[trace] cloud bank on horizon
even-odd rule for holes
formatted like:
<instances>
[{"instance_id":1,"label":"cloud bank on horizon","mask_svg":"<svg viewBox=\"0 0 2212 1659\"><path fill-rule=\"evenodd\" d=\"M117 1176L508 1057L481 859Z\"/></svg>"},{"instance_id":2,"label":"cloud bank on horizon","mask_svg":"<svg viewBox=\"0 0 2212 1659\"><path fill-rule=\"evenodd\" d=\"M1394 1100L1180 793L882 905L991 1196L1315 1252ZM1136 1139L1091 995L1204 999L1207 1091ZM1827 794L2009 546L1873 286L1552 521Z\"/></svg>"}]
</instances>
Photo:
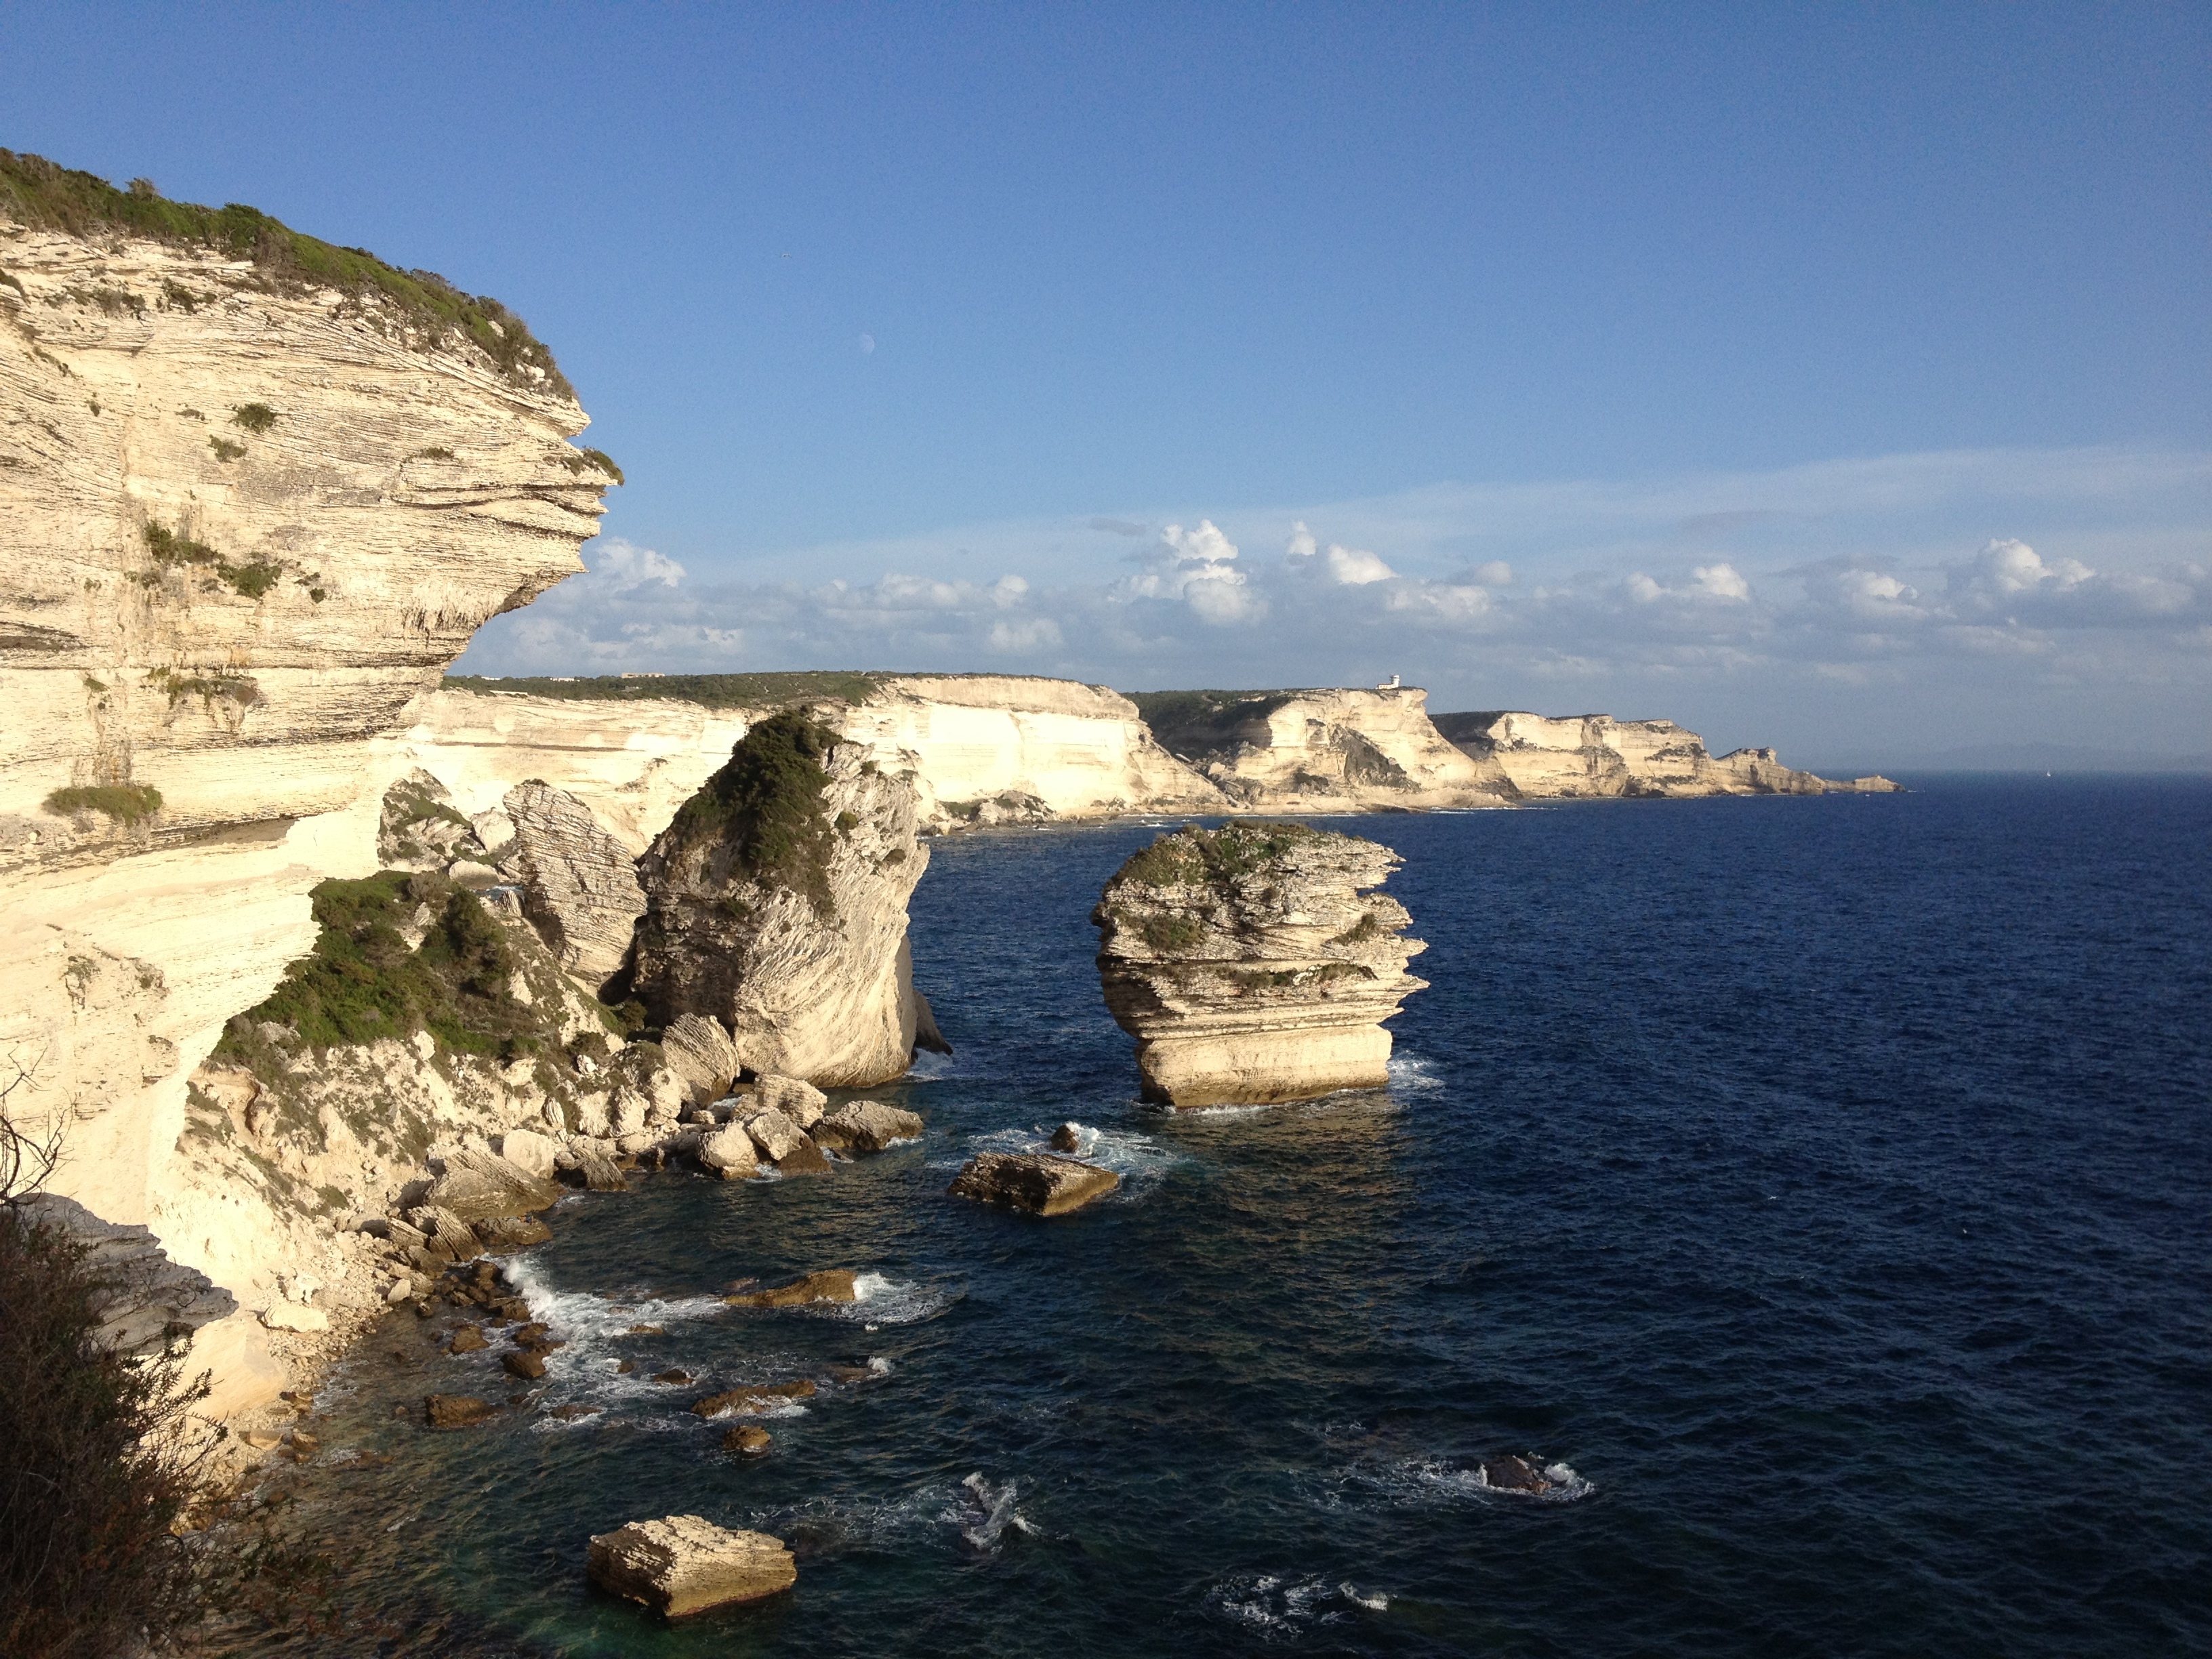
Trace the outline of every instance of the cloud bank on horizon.
<instances>
[{"instance_id":1,"label":"cloud bank on horizon","mask_svg":"<svg viewBox=\"0 0 2212 1659\"><path fill-rule=\"evenodd\" d=\"M978 525L896 542L811 548L737 562L672 556L610 536L586 549L590 572L486 627L459 672L499 675L860 667L1041 673L1130 689L1365 684L1395 673L1432 690L1432 708L1515 708L1677 717L1722 743L1784 743L1816 756L1858 758L2002 740L2112 744L2143 752L2199 753L2212 726L2212 456L2102 449L1902 456L1717 477L1435 489L1334 505Z\"/></svg>"}]
</instances>

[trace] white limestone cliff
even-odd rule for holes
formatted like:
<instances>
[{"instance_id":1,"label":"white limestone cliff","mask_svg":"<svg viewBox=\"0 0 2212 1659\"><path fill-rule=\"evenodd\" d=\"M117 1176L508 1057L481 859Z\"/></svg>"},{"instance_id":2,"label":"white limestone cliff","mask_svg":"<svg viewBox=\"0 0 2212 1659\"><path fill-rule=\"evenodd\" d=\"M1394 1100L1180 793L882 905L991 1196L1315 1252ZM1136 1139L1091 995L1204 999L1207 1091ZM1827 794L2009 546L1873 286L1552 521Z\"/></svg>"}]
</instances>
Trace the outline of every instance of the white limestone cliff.
<instances>
[{"instance_id":1,"label":"white limestone cliff","mask_svg":"<svg viewBox=\"0 0 2212 1659\"><path fill-rule=\"evenodd\" d=\"M1440 731L1479 763L1495 768L1521 798L1540 799L1874 793L1893 792L1898 786L1879 775L1838 782L1780 765L1773 749L1746 748L1713 757L1698 735L1665 720L1619 720L1604 714L1557 717L1510 712L1441 714L1436 720Z\"/></svg>"},{"instance_id":2,"label":"white limestone cliff","mask_svg":"<svg viewBox=\"0 0 2212 1659\"><path fill-rule=\"evenodd\" d=\"M306 893L320 878L373 868L377 802L371 738L398 728L482 622L581 568L576 549L596 531L606 467L568 443L587 422L564 383L511 316L439 289L451 325L391 295L431 291L356 254L343 268L383 275L331 287L299 265L268 263L283 228L265 220L246 257L108 225L72 234L0 202L0 508L9 526L9 561L0 578L0 691L9 710L0 746L0 1048L33 1074L9 1108L67 1125L53 1188L115 1223L150 1223L176 1260L222 1276L221 1229L173 1227L188 1077L234 1013L259 1001L315 939Z\"/></svg>"},{"instance_id":3,"label":"white limestone cliff","mask_svg":"<svg viewBox=\"0 0 2212 1659\"><path fill-rule=\"evenodd\" d=\"M1509 793L1498 773L1443 738L1427 717L1425 690L1395 686L1370 690L1335 689L1267 692L1194 692L1142 694L1136 699L1164 746L1201 771L1239 811L1302 815L1498 806Z\"/></svg>"}]
</instances>

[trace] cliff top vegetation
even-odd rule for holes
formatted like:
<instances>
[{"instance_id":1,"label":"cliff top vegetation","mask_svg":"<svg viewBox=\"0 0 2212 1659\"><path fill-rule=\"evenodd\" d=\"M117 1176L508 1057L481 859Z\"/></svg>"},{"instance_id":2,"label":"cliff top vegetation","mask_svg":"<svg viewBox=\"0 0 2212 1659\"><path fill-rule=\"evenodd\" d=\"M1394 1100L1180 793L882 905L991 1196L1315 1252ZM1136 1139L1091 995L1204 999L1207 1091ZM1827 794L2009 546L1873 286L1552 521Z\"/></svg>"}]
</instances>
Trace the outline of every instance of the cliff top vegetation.
<instances>
[{"instance_id":1,"label":"cliff top vegetation","mask_svg":"<svg viewBox=\"0 0 2212 1659\"><path fill-rule=\"evenodd\" d=\"M1261 869L1293 848L1329 838L1333 833L1296 823L1253 820L1229 823L1212 831L1194 824L1164 836L1130 858L1109 884L1109 892L1126 882L1161 888L1231 881Z\"/></svg>"},{"instance_id":2,"label":"cliff top vegetation","mask_svg":"<svg viewBox=\"0 0 2212 1659\"><path fill-rule=\"evenodd\" d=\"M1300 693L1294 690L1182 690L1124 693L1135 703L1157 739L1171 752L1185 759L1202 758L1233 747L1238 740L1238 729L1249 723L1262 720Z\"/></svg>"},{"instance_id":3,"label":"cliff top vegetation","mask_svg":"<svg viewBox=\"0 0 2212 1659\"><path fill-rule=\"evenodd\" d=\"M806 895L819 915L831 910L827 868L833 836L823 797L831 781L823 763L839 739L838 733L811 720L801 711L787 708L755 725L733 748L731 758L680 809L653 850L669 860L712 842L720 842L731 856L731 879L783 886Z\"/></svg>"},{"instance_id":4,"label":"cliff top vegetation","mask_svg":"<svg viewBox=\"0 0 2212 1659\"><path fill-rule=\"evenodd\" d=\"M364 250L333 245L297 232L255 208L234 203L219 209L167 200L144 179L123 190L89 172L65 168L45 157L0 149L0 213L21 224L86 238L114 232L214 252L228 260L249 260L269 290L289 295L323 288L380 304L362 314L383 312L399 322L420 349L438 349L457 337L486 355L504 376L517 384L574 398L550 351L517 316L495 298L465 294L434 271L399 270Z\"/></svg>"},{"instance_id":5,"label":"cliff top vegetation","mask_svg":"<svg viewBox=\"0 0 2212 1659\"><path fill-rule=\"evenodd\" d=\"M480 693L504 693L572 701L677 701L718 709L758 709L836 698L854 703L867 701L891 675L859 671L810 671L803 672L720 674L672 674L647 677L534 677L497 678L448 674L443 684L448 689Z\"/></svg>"}]
</instances>

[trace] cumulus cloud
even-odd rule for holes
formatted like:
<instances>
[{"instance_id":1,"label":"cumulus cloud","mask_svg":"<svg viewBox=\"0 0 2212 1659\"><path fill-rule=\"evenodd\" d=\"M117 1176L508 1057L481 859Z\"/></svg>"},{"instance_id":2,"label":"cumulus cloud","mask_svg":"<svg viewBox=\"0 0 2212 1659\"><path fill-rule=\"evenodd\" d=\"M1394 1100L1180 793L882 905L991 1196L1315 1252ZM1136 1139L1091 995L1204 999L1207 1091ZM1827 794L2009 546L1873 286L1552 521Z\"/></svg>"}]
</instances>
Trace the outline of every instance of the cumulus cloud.
<instances>
[{"instance_id":1,"label":"cumulus cloud","mask_svg":"<svg viewBox=\"0 0 2212 1659\"><path fill-rule=\"evenodd\" d=\"M467 672L589 673L625 669L726 670L855 664L930 669L998 666L1142 688L1202 684L1368 684L1395 671L1435 689L1435 707L1615 707L1614 713L1673 713L1738 696L1749 711L1728 741L1775 741L1761 697L1893 696L1916 718L1983 688L1992 708L2025 708L2047 684L2063 720L2097 686L2159 684L2155 709L2212 711L2212 458L2062 455L1899 458L1719 480L1423 490L1376 501L1268 511L1188 510L960 526L898 539L750 556L744 582L615 537L586 546L588 572L486 628L467 658ZM1253 559L1238 544L1282 546L1282 557ZM1772 513L1734 513L1744 499L1774 501Z\"/></svg>"},{"instance_id":2,"label":"cumulus cloud","mask_svg":"<svg viewBox=\"0 0 2212 1659\"><path fill-rule=\"evenodd\" d=\"M589 573L584 583L615 592L628 592L652 582L672 588L683 582L686 573L683 565L652 550L638 547L620 538L611 538L599 544L586 562Z\"/></svg>"},{"instance_id":3,"label":"cumulus cloud","mask_svg":"<svg viewBox=\"0 0 2212 1659\"><path fill-rule=\"evenodd\" d=\"M1202 520L1194 530L1171 523L1162 532L1157 546L1143 557L1140 573L1128 580L1124 589L1132 599L1179 599L1203 620L1217 626L1252 619L1265 612L1266 605L1236 564L1240 550L1211 520Z\"/></svg>"},{"instance_id":4,"label":"cumulus cloud","mask_svg":"<svg viewBox=\"0 0 2212 1659\"><path fill-rule=\"evenodd\" d=\"M1320 567L1326 569L1332 581L1340 586L1361 586L1392 580L1397 574L1382 558L1370 551L1351 549L1332 542L1319 557ZM1310 569L1316 559L1316 539L1303 520L1296 523L1286 546L1285 564L1294 570Z\"/></svg>"}]
</instances>

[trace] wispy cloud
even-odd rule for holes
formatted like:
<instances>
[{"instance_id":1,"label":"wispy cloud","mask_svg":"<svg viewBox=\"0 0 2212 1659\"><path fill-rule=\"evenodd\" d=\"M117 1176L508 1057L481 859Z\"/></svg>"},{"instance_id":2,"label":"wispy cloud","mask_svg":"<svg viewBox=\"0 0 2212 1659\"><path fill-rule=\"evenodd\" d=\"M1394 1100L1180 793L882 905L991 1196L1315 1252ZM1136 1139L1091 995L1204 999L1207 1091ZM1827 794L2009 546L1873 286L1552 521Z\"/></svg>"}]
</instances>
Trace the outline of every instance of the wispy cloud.
<instances>
[{"instance_id":1,"label":"wispy cloud","mask_svg":"<svg viewBox=\"0 0 2212 1659\"><path fill-rule=\"evenodd\" d=\"M1443 707L1577 703L1743 722L1736 739L1844 738L1846 727L1964 720L1980 736L2010 720L2051 727L2133 717L2182 732L2212 714L2212 457L2168 451L1971 452L1832 462L1758 474L1428 489L1350 502L971 525L891 542L805 549L730 563L607 540L586 555L591 572L486 628L465 661L472 672L552 672L863 665L1052 672L1127 686L1362 683L1397 671L1434 689Z\"/></svg>"}]
</instances>

